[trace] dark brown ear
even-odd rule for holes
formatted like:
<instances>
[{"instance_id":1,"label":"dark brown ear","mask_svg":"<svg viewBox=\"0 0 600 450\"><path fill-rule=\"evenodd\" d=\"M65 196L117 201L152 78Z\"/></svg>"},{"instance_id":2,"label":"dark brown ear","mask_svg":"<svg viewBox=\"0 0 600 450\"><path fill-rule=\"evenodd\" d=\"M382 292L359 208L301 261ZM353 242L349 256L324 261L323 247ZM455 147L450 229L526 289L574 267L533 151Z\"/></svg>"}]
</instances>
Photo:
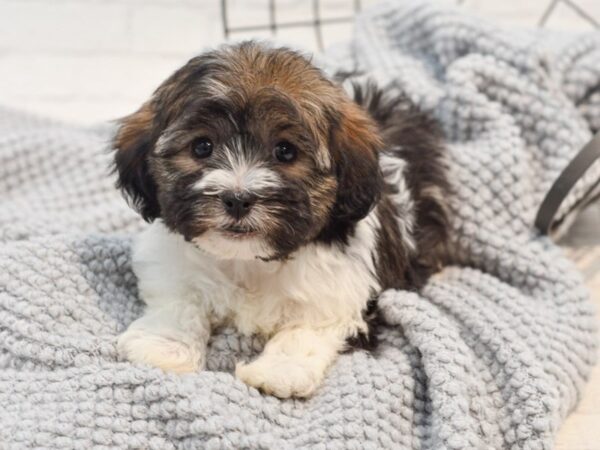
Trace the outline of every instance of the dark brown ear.
<instances>
[{"instance_id":1,"label":"dark brown ear","mask_svg":"<svg viewBox=\"0 0 600 450\"><path fill-rule=\"evenodd\" d=\"M379 198L383 184L383 180L379 166L378 154L383 144L376 125L368 115L355 103L349 102L339 111L340 115L333 128L330 148L336 167L338 186L337 198L333 209L333 213L336 219L351 222L364 218L370 211Z\"/></svg>"},{"instance_id":2,"label":"dark brown ear","mask_svg":"<svg viewBox=\"0 0 600 450\"><path fill-rule=\"evenodd\" d=\"M149 171L148 164L148 157L153 145L152 133L154 114L149 104L145 104L136 112L126 117L120 121L120 126L113 141L113 145L116 150L114 158L115 169L118 175L117 187L121 190L132 205L146 221L151 221L160 216L160 208L158 203L156 185Z\"/></svg>"}]
</instances>

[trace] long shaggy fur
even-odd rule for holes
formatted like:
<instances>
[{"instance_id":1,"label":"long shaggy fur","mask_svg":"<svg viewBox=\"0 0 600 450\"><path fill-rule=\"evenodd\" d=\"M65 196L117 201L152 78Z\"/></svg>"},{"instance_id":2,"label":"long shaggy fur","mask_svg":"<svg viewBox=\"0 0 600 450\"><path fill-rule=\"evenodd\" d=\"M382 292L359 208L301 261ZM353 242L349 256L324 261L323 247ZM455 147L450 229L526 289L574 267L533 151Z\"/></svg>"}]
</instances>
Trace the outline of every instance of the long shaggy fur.
<instances>
[{"instance_id":1,"label":"long shaggy fur","mask_svg":"<svg viewBox=\"0 0 600 450\"><path fill-rule=\"evenodd\" d=\"M139 236L134 247L133 263L147 311L119 338L118 349L123 358L175 371L191 371L201 369L211 328L227 322L244 334L258 333L270 338L262 354L253 362L237 364L236 375L247 384L280 397L311 395L318 387L337 354L353 346L372 348L376 345L377 295L386 288L417 289L446 261L447 219L445 201L449 190L443 162L444 153L437 125L402 98L389 98L373 85L355 86L353 99L301 55L288 49L272 48L250 42L221 48L193 59L166 80L137 112L122 120L114 142L118 186L151 226Z\"/></svg>"},{"instance_id":2,"label":"long shaggy fur","mask_svg":"<svg viewBox=\"0 0 600 450\"><path fill-rule=\"evenodd\" d=\"M377 123L384 143L384 151L379 155L384 177L383 197L378 206L378 211L381 227L378 231L376 268L382 289L394 288L408 290L416 290L422 287L431 274L439 270L449 259L448 237L449 223L446 201L450 192L450 185L447 178L444 148L442 144L442 133L435 121L416 107L403 95L388 96L372 82L362 84L352 83L353 100L367 111ZM377 300L375 295L367 304L364 317L369 326L369 332L352 340L353 345L372 350L376 347L378 330L382 322L377 310Z\"/></svg>"}]
</instances>

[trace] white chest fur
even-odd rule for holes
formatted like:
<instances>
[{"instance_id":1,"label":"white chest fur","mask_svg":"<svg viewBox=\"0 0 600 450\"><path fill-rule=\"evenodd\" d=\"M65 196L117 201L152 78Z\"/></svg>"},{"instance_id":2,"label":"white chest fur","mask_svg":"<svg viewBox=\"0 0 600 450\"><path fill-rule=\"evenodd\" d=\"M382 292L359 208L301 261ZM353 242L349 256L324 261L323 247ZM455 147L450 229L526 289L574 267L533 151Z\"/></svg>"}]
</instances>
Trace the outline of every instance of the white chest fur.
<instances>
[{"instance_id":1,"label":"white chest fur","mask_svg":"<svg viewBox=\"0 0 600 450\"><path fill-rule=\"evenodd\" d=\"M341 334L348 335L364 329L361 313L372 291L379 289L374 273L372 252L375 244L375 214L371 215L358 224L357 231L349 246L342 248L333 245L311 244L294 253L288 261L235 260L219 259L198 249L178 235L168 231L161 221L157 221L139 236L134 246L133 267L138 278L141 296L149 307L192 302L201 308L214 326L224 322L233 323L240 332L247 334L257 333L270 335L282 328L309 324L313 327L338 327Z\"/></svg>"},{"instance_id":2,"label":"white chest fur","mask_svg":"<svg viewBox=\"0 0 600 450\"><path fill-rule=\"evenodd\" d=\"M117 348L121 357L137 363L147 364L170 371L181 372L195 371L205 365L206 347L213 327L222 323L231 323L244 334L258 333L270 337L262 354L251 363L239 362L236 366L236 376L247 384L281 397L308 396L320 385L327 370L344 347L346 338L367 329L361 314L372 292L380 290L375 275L373 258L378 224L375 213L371 214L358 224L355 233L347 246L312 244L303 247L284 262L273 261L221 259L198 249L178 235L168 231L161 221L157 221L139 235L133 250L133 268L138 278L140 294L147 305L144 315L132 323L118 339Z\"/></svg>"}]
</instances>

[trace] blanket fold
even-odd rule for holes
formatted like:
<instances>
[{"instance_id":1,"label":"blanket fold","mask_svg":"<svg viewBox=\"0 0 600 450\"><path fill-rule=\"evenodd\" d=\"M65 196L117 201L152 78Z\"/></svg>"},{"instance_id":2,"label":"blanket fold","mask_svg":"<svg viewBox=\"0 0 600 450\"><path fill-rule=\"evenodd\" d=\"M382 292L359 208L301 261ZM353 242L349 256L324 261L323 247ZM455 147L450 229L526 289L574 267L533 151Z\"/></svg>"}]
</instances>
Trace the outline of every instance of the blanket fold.
<instances>
[{"instance_id":1,"label":"blanket fold","mask_svg":"<svg viewBox=\"0 0 600 450\"><path fill-rule=\"evenodd\" d=\"M113 128L82 129L0 108L0 441L9 448L256 448L549 449L563 420L576 405L596 357L596 326L592 307L580 275L555 244L532 229L537 208L556 177L600 125L600 37L563 37L503 30L456 10L424 3L398 2L369 10L358 18L355 38L344 52L329 55L336 69L347 63L395 90L402 91L441 122L448 140L448 162L455 195L452 200L452 239L459 251L456 263L434 276L421 292L386 291L379 300L386 323L378 352L370 354L360 351L341 355L319 392L311 399L282 401L262 394L236 380L232 373L235 361L255 356L264 343L258 338L243 338L230 329L217 330L210 343L206 371L180 376L116 360L115 339L143 310L130 264L131 235L145 226L115 190L106 149ZM575 188L559 212L565 216L600 177L600 165L593 166Z\"/></svg>"}]
</instances>

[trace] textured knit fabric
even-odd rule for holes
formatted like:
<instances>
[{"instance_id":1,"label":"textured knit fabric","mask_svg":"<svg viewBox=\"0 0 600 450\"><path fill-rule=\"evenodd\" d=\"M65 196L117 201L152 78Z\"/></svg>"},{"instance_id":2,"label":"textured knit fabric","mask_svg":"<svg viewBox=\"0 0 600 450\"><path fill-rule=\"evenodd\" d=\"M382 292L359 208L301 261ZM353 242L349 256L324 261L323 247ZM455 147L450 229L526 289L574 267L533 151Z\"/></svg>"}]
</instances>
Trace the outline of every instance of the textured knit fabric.
<instances>
[{"instance_id":1,"label":"textured knit fabric","mask_svg":"<svg viewBox=\"0 0 600 450\"><path fill-rule=\"evenodd\" d=\"M577 403L596 356L594 317L581 278L559 248L533 230L535 211L555 177L600 125L600 97L592 92L600 86L600 38L593 36L560 39L558 47L529 34L503 31L454 11L432 6L402 3L373 10L359 19L355 38L348 52L354 66L406 93L440 120L448 138L450 172L455 193L452 198L452 238L459 250L458 262L434 277L421 292L386 291L379 299L386 325L379 350L374 355L361 351L341 355L313 399L280 401L246 386L231 375L236 360L255 356L263 344L258 338L242 338L230 329L217 330L210 343L207 371L186 375L165 374L160 370L117 360L115 339L143 310L130 264L130 234L144 226L114 189L106 148L112 129L83 130L2 110L0 117L0 440L7 448L250 448L549 449L560 424ZM592 174L568 201L574 203L598 178L598 169Z\"/></svg>"}]
</instances>

